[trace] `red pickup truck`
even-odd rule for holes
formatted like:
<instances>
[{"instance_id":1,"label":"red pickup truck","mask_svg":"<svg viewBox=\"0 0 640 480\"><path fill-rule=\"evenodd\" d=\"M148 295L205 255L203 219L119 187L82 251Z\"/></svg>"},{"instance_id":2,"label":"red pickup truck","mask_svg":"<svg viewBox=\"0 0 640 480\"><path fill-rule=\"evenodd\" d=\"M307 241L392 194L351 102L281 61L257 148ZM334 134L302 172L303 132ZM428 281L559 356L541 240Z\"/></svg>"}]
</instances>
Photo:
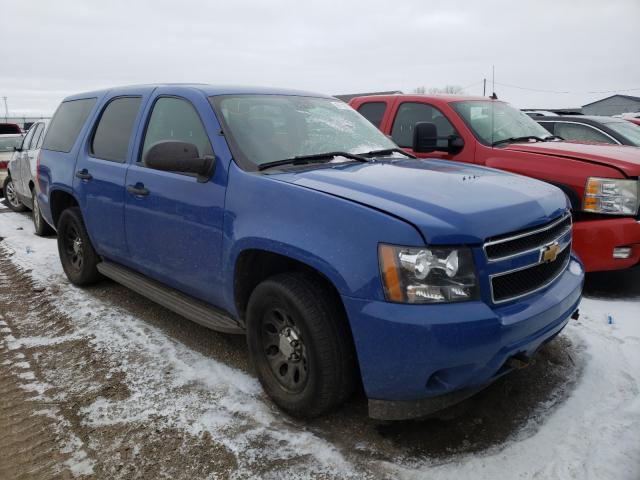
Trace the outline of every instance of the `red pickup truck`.
<instances>
[{"instance_id":1,"label":"red pickup truck","mask_svg":"<svg viewBox=\"0 0 640 480\"><path fill-rule=\"evenodd\" d=\"M573 247L584 263L586 271L601 271L629 268L640 262L640 218L638 214L640 191L640 148L634 147L566 142L552 135L527 115L504 102L483 97L404 95L359 96L351 100L350 105L407 151L419 157L437 158L479 164L536 178L558 186L565 192L571 203L573 213L574 243Z\"/></svg>"}]
</instances>

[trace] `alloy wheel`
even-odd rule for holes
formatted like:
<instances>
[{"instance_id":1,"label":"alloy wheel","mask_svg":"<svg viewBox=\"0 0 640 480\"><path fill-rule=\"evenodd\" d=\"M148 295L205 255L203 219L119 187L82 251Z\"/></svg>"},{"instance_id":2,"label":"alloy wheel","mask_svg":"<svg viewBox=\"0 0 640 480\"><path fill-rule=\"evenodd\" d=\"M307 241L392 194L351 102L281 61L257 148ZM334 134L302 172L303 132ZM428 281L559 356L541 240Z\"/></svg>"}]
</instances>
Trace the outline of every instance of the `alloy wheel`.
<instances>
[{"instance_id":1,"label":"alloy wheel","mask_svg":"<svg viewBox=\"0 0 640 480\"><path fill-rule=\"evenodd\" d=\"M21 206L21 204L17 196L17 193L13 184L12 179L6 184L5 189L6 190L4 193L7 200L12 206L17 208Z\"/></svg>"}]
</instances>

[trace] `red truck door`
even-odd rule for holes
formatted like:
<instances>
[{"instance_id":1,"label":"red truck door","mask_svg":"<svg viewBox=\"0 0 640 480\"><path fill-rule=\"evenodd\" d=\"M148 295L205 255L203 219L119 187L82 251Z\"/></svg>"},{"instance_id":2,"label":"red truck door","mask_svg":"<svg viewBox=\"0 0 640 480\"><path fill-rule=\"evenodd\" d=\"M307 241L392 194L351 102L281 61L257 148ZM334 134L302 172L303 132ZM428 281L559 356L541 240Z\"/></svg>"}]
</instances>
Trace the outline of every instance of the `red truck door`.
<instances>
[{"instance_id":1,"label":"red truck door","mask_svg":"<svg viewBox=\"0 0 640 480\"><path fill-rule=\"evenodd\" d=\"M475 142L466 140L463 132L459 131L443 110L421 98L401 97L385 97L375 98L370 97L353 105L357 111L365 116L384 133L394 140L399 146L421 158L437 158L474 163ZM426 153L414 153L412 147L414 126L418 122L430 122L436 126L438 136L443 137L451 135L457 135L463 137L465 144L462 150L454 155L444 151L437 151ZM438 140L438 146L447 146L447 139Z\"/></svg>"}]
</instances>

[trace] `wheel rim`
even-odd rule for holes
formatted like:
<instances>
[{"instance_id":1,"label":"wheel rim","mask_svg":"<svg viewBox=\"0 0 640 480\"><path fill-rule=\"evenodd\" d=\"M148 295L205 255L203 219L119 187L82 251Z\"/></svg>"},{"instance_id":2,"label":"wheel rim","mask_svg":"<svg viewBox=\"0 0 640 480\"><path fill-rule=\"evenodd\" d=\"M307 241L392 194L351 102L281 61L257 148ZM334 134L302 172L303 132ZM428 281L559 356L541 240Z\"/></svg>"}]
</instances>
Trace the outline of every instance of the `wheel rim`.
<instances>
[{"instance_id":1,"label":"wheel rim","mask_svg":"<svg viewBox=\"0 0 640 480\"><path fill-rule=\"evenodd\" d=\"M66 230L64 237L64 246L67 257L72 268L78 271L82 270L84 253L83 250L83 242L76 227L71 224Z\"/></svg>"},{"instance_id":2,"label":"wheel rim","mask_svg":"<svg viewBox=\"0 0 640 480\"><path fill-rule=\"evenodd\" d=\"M17 195L12 181L8 181L6 185L5 190L5 196L7 200L10 204L11 205L15 207L19 207L20 203L17 197Z\"/></svg>"},{"instance_id":3,"label":"wheel rim","mask_svg":"<svg viewBox=\"0 0 640 480\"><path fill-rule=\"evenodd\" d=\"M265 313L262 320L261 330L262 352L265 357L274 376L282 388L291 393L297 393L303 390L307 382L308 376L308 367L307 354L303 338L299 329L292 317L286 310L279 308L273 308Z\"/></svg>"},{"instance_id":4,"label":"wheel rim","mask_svg":"<svg viewBox=\"0 0 640 480\"><path fill-rule=\"evenodd\" d=\"M40 223L41 219L39 209L39 207L35 193L33 196L33 219L36 230L40 230Z\"/></svg>"}]
</instances>

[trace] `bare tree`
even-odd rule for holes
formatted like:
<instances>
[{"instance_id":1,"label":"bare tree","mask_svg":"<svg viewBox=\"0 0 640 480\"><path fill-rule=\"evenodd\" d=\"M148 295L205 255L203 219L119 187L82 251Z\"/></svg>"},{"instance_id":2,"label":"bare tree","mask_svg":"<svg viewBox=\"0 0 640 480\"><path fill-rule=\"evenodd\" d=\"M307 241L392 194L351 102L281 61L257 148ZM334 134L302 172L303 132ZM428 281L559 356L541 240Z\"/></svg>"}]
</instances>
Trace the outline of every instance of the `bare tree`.
<instances>
[{"instance_id":1,"label":"bare tree","mask_svg":"<svg viewBox=\"0 0 640 480\"><path fill-rule=\"evenodd\" d=\"M413 91L413 93L420 94L425 94L426 92L426 87L424 86L418 86L420 87L416 87Z\"/></svg>"},{"instance_id":2,"label":"bare tree","mask_svg":"<svg viewBox=\"0 0 640 480\"><path fill-rule=\"evenodd\" d=\"M442 88L435 87L428 90L429 94L450 94L459 95L466 94L464 90L461 86L457 85L447 85Z\"/></svg>"}]
</instances>

